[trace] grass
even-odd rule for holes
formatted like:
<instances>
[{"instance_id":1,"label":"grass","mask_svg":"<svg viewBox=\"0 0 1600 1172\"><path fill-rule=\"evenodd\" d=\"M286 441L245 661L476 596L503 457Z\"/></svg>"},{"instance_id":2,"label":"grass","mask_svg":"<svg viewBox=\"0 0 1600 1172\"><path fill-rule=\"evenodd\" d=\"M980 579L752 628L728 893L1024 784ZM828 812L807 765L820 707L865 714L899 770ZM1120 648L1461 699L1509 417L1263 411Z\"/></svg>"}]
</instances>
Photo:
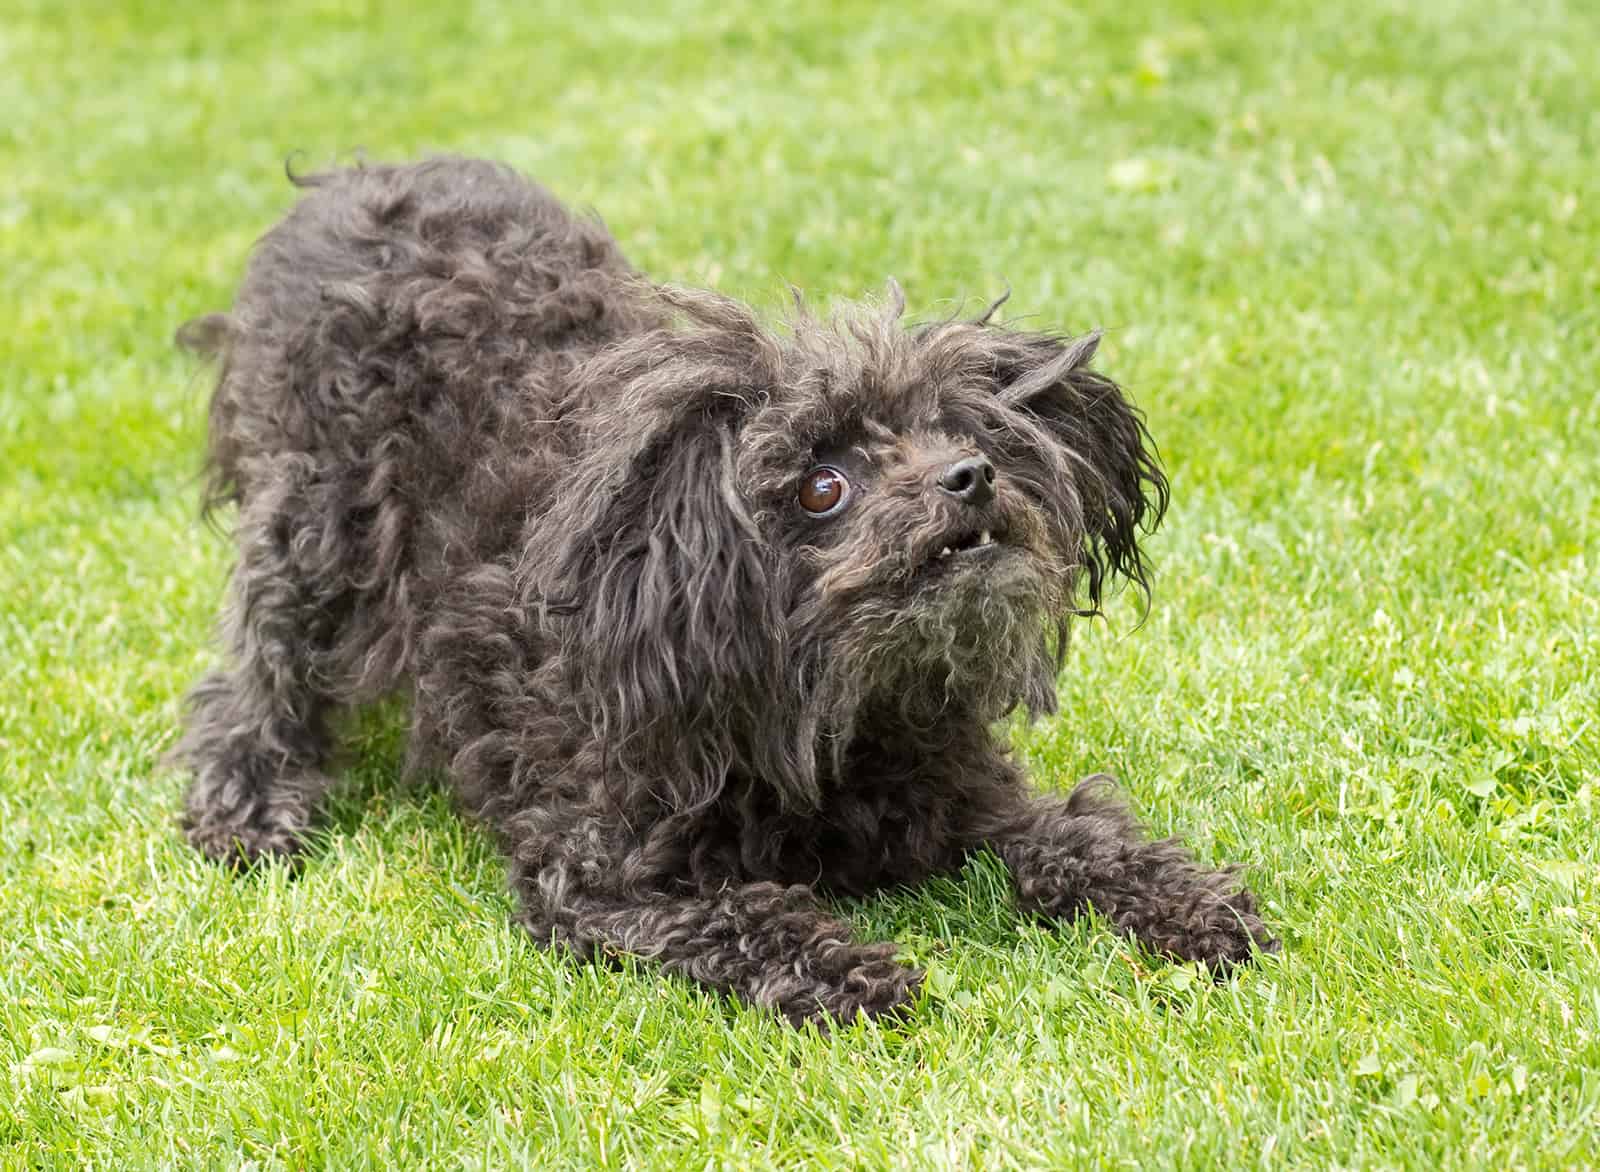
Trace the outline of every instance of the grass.
<instances>
[{"instance_id":1,"label":"grass","mask_svg":"<svg viewBox=\"0 0 1600 1172\"><path fill-rule=\"evenodd\" d=\"M1249 3L646 5L353 5L4 0L0 40L0 810L0 1167L614 1166L1581 1167L1600 1160L1600 500L1600 267L1598 9L1577 0ZM437 791L397 792L394 714L362 723L349 786L304 877L234 880L197 862L173 831L181 780L157 769L184 687L203 669L228 551L194 521L205 385L167 340L183 318L225 304L251 240L289 204L283 156L324 163L360 147L386 158L445 148L504 158L603 214L643 269L776 304L787 279L824 298L902 281L924 317L1013 288L1013 306L1059 328L1110 327L1101 360L1145 406L1175 483L1149 622L1126 600L1079 634L1061 689L1064 713L1019 738L1043 785L1114 769L1156 826L1185 830L1205 857L1246 860L1286 952L1221 986L1154 962L1092 921L1056 933L1015 919L995 867L847 908L863 932L890 934L933 970L927 999L907 1027L807 1034L639 969L583 969L538 952L510 926L498 860Z\"/></svg>"}]
</instances>

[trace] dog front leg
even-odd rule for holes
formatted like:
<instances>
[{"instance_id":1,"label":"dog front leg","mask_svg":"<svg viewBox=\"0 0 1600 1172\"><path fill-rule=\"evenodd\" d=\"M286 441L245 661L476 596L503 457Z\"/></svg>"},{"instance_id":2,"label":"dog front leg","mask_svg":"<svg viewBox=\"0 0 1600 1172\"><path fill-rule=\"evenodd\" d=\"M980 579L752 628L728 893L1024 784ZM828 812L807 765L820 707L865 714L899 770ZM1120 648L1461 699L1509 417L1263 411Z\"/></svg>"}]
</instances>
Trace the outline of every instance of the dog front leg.
<instances>
[{"instance_id":1,"label":"dog front leg","mask_svg":"<svg viewBox=\"0 0 1600 1172\"><path fill-rule=\"evenodd\" d=\"M922 973L895 961L896 945L889 942L863 944L851 940L849 925L825 913L809 887L763 882L732 885L706 895L628 885L624 877L633 869L626 854L594 855L597 836L577 834L554 850L550 842L513 851L513 882L522 901L522 920L540 942L567 947L584 959L623 952L655 961L668 971L779 1012L792 1023L841 1021L886 1014L910 1003Z\"/></svg>"},{"instance_id":2,"label":"dog front leg","mask_svg":"<svg viewBox=\"0 0 1600 1172\"><path fill-rule=\"evenodd\" d=\"M1252 895L1242 887L1234 870L1204 868L1175 840L1150 841L1116 795L1108 777L1085 779L1068 798L1032 797L984 842L1009 866L1023 907L1051 917L1069 920L1091 905L1121 931L1137 939L1156 952L1180 960L1201 962L1218 974L1249 958L1253 949L1274 953L1279 947L1258 915Z\"/></svg>"}]
</instances>

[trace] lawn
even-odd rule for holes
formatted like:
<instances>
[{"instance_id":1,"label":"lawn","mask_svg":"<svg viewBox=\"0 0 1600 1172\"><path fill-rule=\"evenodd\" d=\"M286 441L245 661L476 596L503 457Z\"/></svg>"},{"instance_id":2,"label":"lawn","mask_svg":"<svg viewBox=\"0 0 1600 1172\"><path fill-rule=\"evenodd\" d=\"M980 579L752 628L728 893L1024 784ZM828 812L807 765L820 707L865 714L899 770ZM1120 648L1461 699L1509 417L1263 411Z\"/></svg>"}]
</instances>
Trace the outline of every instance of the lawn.
<instances>
[{"instance_id":1,"label":"lawn","mask_svg":"<svg viewBox=\"0 0 1600 1172\"><path fill-rule=\"evenodd\" d=\"M1600 1161L1600 194L1600 7L1575 0L1296 3L723 4L367 4L0 1L0 953L0 1167L833 1167L1582 1167ZM1012 312L1059 329L1107 328L1100 361L1145 409L1174 484L1148 620L1127 595L1075 635L1056 718L1015 734L1043 786L1109 768L1156 827L1185 833L1205 858L1245 862L1285 951L1221 985L1152 959L1092 920L1057 931L1017 919L997 865L844 909L931 968L927 994L907 1025L806 1033L649 971L588 969L540 952L510 924L499 860L435 784L399 788L398 712L363 719L342 791L303 876L231 877L200 863L174 830L182 779L158 768L187 685L208 665L228 546L196 521L206 381L169 343L184 318L225 305L252 240L290 204L284 157L319 165L363 150L383 159L447 148L507 160L603 215L641 268L778 306L790 281L818 300L874 292L893 274L923 318L979 305L1009 284Z\"/></svg>"}]
</instances>

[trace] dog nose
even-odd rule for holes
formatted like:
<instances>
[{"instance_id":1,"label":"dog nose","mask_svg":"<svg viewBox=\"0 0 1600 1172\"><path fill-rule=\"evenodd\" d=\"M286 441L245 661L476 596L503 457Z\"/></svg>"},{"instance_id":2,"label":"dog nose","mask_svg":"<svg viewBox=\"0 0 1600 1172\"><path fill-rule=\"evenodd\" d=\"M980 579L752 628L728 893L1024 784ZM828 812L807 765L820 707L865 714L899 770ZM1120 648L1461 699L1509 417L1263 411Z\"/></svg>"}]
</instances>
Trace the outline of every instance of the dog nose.
<instances>
[{"instance_id":1,"label":"dog nose","mask_svg":"<svg viewBox=\"0 0 1600 1172\"><path fill-rule=\"evenodd\" d=\"M985 455L975 455L963 458L948 466L939 476L938 483L943 490L967 504L982 505L993 499L996 474L993 464Z\"/></svg>"}]
</instances>

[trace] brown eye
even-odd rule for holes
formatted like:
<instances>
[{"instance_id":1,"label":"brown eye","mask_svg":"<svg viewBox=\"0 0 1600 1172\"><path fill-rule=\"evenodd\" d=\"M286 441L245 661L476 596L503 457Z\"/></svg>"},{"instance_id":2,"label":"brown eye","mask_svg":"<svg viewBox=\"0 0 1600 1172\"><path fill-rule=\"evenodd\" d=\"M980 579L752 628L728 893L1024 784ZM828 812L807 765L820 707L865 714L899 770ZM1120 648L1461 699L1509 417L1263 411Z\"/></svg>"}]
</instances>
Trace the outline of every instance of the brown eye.
<instances>
[{"instance_id":1,"label":"brown eye","mask_svg":"<svg viewBox=\"0 0 1600 1172\"><path fill-rule=\"evenodd\" d=\"M848 499L850 492L849 482L841 471L833 467L823 466L811 470L801 482L798 495L799 503L809 513L815 516L826 516L837 512Z\"/></svg>"}]
</instances>

